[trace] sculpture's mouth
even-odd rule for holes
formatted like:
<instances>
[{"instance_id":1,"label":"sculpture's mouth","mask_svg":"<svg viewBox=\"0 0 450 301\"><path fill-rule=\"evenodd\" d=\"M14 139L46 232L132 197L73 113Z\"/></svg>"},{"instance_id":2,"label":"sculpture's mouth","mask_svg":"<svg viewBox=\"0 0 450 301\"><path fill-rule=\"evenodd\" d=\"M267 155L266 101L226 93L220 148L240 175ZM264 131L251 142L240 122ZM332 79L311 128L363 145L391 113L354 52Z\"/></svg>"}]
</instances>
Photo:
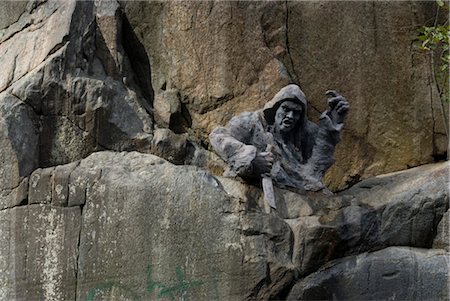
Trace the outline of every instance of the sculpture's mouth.
<instances>
[{"instance_id":1,"label":"sculpture's mouth","mask_svg":"<svg viewBox=\"0 0 450 301\"><path fill-rule=\"evenodd\" d=\"M282 122L285 127L289 127L293 126L294 122L292 119L284 119Z\"/></svg>"}]
</instances>

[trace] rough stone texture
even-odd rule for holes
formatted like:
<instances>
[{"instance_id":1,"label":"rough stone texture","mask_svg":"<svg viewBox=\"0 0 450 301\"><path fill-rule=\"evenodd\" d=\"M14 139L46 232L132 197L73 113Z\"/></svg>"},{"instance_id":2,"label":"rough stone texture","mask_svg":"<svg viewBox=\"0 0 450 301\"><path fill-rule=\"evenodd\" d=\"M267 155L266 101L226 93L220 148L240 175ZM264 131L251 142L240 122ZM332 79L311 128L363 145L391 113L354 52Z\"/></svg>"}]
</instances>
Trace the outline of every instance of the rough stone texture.
<instances>
[{"instance_id":1,"label":"rough stone texture","mask_svg":"<svg viewBox=\"0 0 450 301\"><path fill-rule=\"evenodd\" d=\"M251 2L220 1L124 2L125 13L137 37L143 44L150 60L155 98L163 108L164 124L180 102L183 109L181 131L188 132L206 140L206 136L216 125L222 125L242 111L253 111L261 107L283 86L290 81L299 83L310 101L309 118L315 120L326 107L325 90L336 89L348 99L353 108L343 134L343 141L336 151L337 162L325 178L333 190L344 188L368 177L431 162L434 156L442 156L446 151L448 138L445 133L445 124L436 87L431 73L429 56L417 50L413 42L417 35L416 28L430 19L435 10L432 2L275 2L269 1ZM179 95L178 100L167 96L168 91Z\"/></svg>"},{"instance_id":2,"label":"rough stone texture","mask_svg":"<svg viewBox=\"0 0 450 301\"><path fill-rule=\"evenodd\" d=\"M247 295L255 294L253 298L278 291L293 277L286 268L290 260L290 232L288 226L279 217L260 214L243 218L234 214L239 203L230 197L222 190L219 182L209 174L195 168L176 167L157 157L135 153L123 154L97 153L82 161L77 170L92 173L101 168L101 177L87 185L86 200L83 212L77 294L79 299L104 298L130 298L136 296L146 299L155 299L173 296L178 298L185 293L194 300L211 300L226 296L231 300L237 300ZM182 288L179 277L191 284Z\"/></svg>"},{"instance_id":3,"label":"rough stone texture","mask_svg":"<svg viewBox=\"0 0 450 301\"><path fill-rule=\"evenodd\" d=\"M312 193L301 195L276 188L277 214L289 224L294 234L293 253L292 261L301 276L312 272L330 260L342 257L380 249L390 246L411 246L423 248L431 248L437 230L439 234L436 241L442 241L439 235L444 235L445 221L443 217L449 206L449 196L448 192L450 165L449 162L415 168L407 171L379 176L362 182L351 189L331 197ZM226 178L219 178L226 190L237 198L243 199L249 208L256 207L265 208L265 204L260 190ZM438 227L440 220L443 224Z\"/></svg>"},{"instance_id":4,"label":"rough stone texture","mask_svg":"<svg viewBox=\"0 0 450 301\"><path fill-rule=\"evenodd\" d=\"M2 243L0 247L0 300L75 300L77 268L78 244L81 221L81 211L79 207L57 207L41 204L37 204L7 209L0 211L0 236Z\"/></svg>"},{"instance_id":5,"label":"rough stone texture","mask_svg":"<svg viewBox=\"0 0 450 301\"><path fill-rule=\"evenodd\" d=\"M35 115L30 109L16 98L10 95L0 94L0 160L1 164L0 175L0 209L14 206L20 204L26 197L25 193L27 184L26 177L37 167L38 161L38 139L37 134L38 130L35 125Z\"/></svg>"},{"instance_id":6,"label":"rough stone texture","mask_svg":"<svg viewBox=\"0 0 450 301\"><path fill-rule=\"evenodd\" d=\"M426 57L414 50L415 26L424 22L433 11L432 3L344 2L155 2L124 2L125 19L116 1L58 1L0 2L0 164L0 300L161 300L174 298L196 300L285 300L294 284L299 281L291 294L323 293L347 275L341 291L336 291L336 298L357 299L364 289L356 286L371 270L370 283L393 288L385 293L388 299L394 293L407 299L426 297L446 297L448 257L443 250L424 250L386 247L397 246L448 249L448 163L426 166L370 179L332 197L315 194L300 195L276 189L278 211L271 211L263 201L261 189L232 179L215 178L200 168L173 165L155 156L136 153L93 152L104 149L154 151L174 162L201 166L221 175L224 163L207 150L204 138L217 124L223 124L238 112L258 109L290 80L300 83L311 101L310 119L316 118L325 105L323 91L335 87L349 99L353 109L343 136L345 145L338 149L338 162L327 180L338 189L372 175L432 161L432 155L441 155L448 140L444 133L440 107ZM367 290L367 298L379 299L384 290ZM159 128L154 131L153 114Z\"/></svg>"},{"instance_id":7,"label":"rough stone texture","mask_svg":"<svg viewBox=\"0 0 450 301\"><path fill-rule=\"evenodd\" d=\"M289 5L288 37L294 69L307 95L315 101L314 105L320 110L324 106L322 92L332 85L348 98L352 105L352 113L349 117L342 144L347 145L337 150L336 157L338 163L328 176L350 183L354 177L366 178L374 175L407 168L432 161L432 155L436 153L444 153L446 145L434 145L435 136L445 133L441 115L434 106L440 101L432 76L428 57L416 49L413 43L417 34L416 27L424 24L432 15L432 3L404 2L370 2L348 3L336 2L332 3L314 2Z\"/></svg>"},{"instance_id":8,"label":"rough stone texture","mask_svg":"<svg viewBox=\"0 0 450 301\"><path fill-rule=\"evenodd\" d=\"M7 2L2 4L2 9L0 12L0 30L16 22L20 17L25 10L26 10L28 1L9 1Z\"/></svg>"},{"instance_id":9,"label":"rough stone texture","mask_svg":"<svg viewBox=\"0 0 450 301\"><path fill-rule=\"evenodd\" d=\"M285 300L295 281L306 281L315 271L324 277L337 277L348 272L324 273L321 268L340 258L353 256L342 261L361 262L355 255L398 245L431 249L438 225L448 208L448 179L442 175L448 173L449 163L421 167L364 181L347 192L332 197L316 193L301 195L279 189L275 190L279 211L271 211L264 202L261 189L229 178L215 178L208 172L193 166L176 166L156 156L138 153L97 152L78 162L37 170L30 175L26 202L17 207L1 210L0 233L3 241L10 241L0 248L1 266L0 286L3 299L73 299L74 293L81 300L109 300L187 298L194 300ZM430 264L427 256L414 255L419 266ZM385 250L386 264L399 258ZM434 285L424 282L427 289L444 285L439 277ZM414 268L404 270L402 277L414 277ZM376 283L383 283L383 277L372 276ZM377 293L370 291L369 298L376 299ZM407 288L400 286L398 294ZM420 186L420 193L413 190Z\"/></svg>"},{"instance_id":10,"label":"rough stone texture","mask_svg":"<svg viewBox=\"0 0 450 301\"><path fill-rule=\"evenodd\" d=\"M438 228L438 224L449 207L449 199L448 188L450 184L448 176L450 166L448 162L439 164L415 168L407 171L380 176L364 181L347 191L330 198L326 198L315 195L298 197L287 195L279 198L281 202L287 202L282 207L299 209L288 209L286 214L295 236L293 263L300 265L301 274L311 272L329 260L368 251L378 250L390 246L411 246L423 248L431 248Z\"/></svg>"},{"instance_id":11,"label":"rough stone texture","mask_svg":"<svg viewBox=\"0 0 450 301\"><path fill-rule=\"evenodd\" d=\"M450 252L450 238L449 234L450 230L449 217L450 213L448 210L443 216L437 228L437 232L436 236L433 241L433 248L440 249L444 249Z\"/></svg>"},{"instance_id":12,"label":"rough stone texture","mask_svg":"<svg viewBox=\"0 0 450 301\"><path fill-rule=\"evenodd\" d=\"M449 254L440 250L429 250L401 247L392 247L373 253L367 253L354 257L342 259L325 267L319 271L299 281L293 288L287 300L418 300L447 300L449 296L449 290L448 286L450 258Z\"/></svg>"},{"instance_id":13,"label":"rough stone texture","mask_svg":"<svg viewBox=\"0 0 450 301\"><path fill-rule=\"evenodd\" d=\"M169 161L176 164L183 164L185 160L186 156L187 148L187 142L186 135L178 135L174 133L168 129L156 129L154 133L152 144L152 153Z\"/></svg>"},{"instance_id":14,"label":"rough stone texture","mask_svg":"<svg viewBox=\"0 0 450 301\"><path fill-rule=\"evenodd\" d=\"M38 1L28 3L17 20L0 30L0 56L3 62L8 62L0 76L0 95L2 103L14 96L22 106L26 105L31 114L35 116L35 126L39 131L39 156L33 160L26 158L16 164L33 164L42 167L71 162L85 157L92 152L101 149L127 150L136 149L148 152L151 143L153 123L150 111L151 102L133 80L134 72L132 66L122 45L123 36L130 33L122 31L122 25L117 1L97 2ZM29 125L19 120L21 128ZM34 154L32 149L28 157Z\"/></svg>"}]
</instances>

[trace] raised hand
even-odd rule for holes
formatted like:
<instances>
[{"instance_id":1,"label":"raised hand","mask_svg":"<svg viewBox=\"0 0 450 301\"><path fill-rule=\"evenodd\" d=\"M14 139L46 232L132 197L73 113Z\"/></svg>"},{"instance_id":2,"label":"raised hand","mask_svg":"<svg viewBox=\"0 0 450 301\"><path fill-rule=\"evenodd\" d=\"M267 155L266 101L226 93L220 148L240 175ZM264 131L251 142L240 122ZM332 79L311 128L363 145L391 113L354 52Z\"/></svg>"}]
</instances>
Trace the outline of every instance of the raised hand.
<instances>
[{"instance_id":1,"label":"raised hand","mask_svg":"<svg viewBox=\"0 0 450 301\"><path fill-rule=\"evenodd\" d=\"M350 107L348 102L344 97L333 90L328 90L325 94L329 97L328 101L329 109L329 115L331 119L334 124L339 124L343 123L348 112Z\"/></svg>"}]
</instances>

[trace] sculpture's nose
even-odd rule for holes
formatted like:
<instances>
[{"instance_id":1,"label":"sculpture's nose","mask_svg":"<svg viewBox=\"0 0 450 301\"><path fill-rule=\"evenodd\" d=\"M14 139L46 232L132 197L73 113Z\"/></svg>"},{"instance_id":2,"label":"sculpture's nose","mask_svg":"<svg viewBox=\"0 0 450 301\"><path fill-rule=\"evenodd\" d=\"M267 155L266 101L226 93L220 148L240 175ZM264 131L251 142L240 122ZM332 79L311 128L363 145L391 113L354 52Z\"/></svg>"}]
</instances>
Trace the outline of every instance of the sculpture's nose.
<instances>
[{"instance_id":1,"label":"sculpture's nose","mask_svg":"<svg viewBox=\"0 0 450 301\"><path fill-rule=\"evenodd\" d=\"M286 115L287 118L293 119L294 117L294 112L292 111L288 111Z\"/></svg>"}]
</instances>

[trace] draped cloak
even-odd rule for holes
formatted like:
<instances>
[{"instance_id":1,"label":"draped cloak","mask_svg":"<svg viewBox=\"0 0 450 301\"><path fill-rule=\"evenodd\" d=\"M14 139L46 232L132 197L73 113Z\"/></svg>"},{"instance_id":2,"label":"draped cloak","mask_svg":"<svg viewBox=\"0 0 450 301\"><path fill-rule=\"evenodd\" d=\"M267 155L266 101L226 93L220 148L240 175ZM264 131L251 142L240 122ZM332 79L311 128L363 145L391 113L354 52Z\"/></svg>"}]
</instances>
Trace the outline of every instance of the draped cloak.
<instances>
[{"instance_id":1,"label":"draped cloak","mask_svg":"<svg viewBox=\"0 0 450 301\"><path fill-rule=\"evenodd\" d=\"M322 182L324 173L334 162L334 154L335 146L339 142L342 124L334 124L330 118L330 112L326 111L322 114L318 125L307 120L307 101L304 94L297 85L292 84L283 88L260 110L253 112L245 112L231 119L225 127L219 127L213 130L210 135L211 145L220 157L227 162L229 167L224 176L240 176L244 178L260 178L261 174L257 174L252 163L257 153L267 151L267 145L271 145L274 161L270 175L275 185L300 192L307 190L317 191L325 188ZM286 143L274 130L275 113L280 105L287 100L296 102L303 107L301 117L291 132L290 138Z\"/></svg>"}]
</instances>

